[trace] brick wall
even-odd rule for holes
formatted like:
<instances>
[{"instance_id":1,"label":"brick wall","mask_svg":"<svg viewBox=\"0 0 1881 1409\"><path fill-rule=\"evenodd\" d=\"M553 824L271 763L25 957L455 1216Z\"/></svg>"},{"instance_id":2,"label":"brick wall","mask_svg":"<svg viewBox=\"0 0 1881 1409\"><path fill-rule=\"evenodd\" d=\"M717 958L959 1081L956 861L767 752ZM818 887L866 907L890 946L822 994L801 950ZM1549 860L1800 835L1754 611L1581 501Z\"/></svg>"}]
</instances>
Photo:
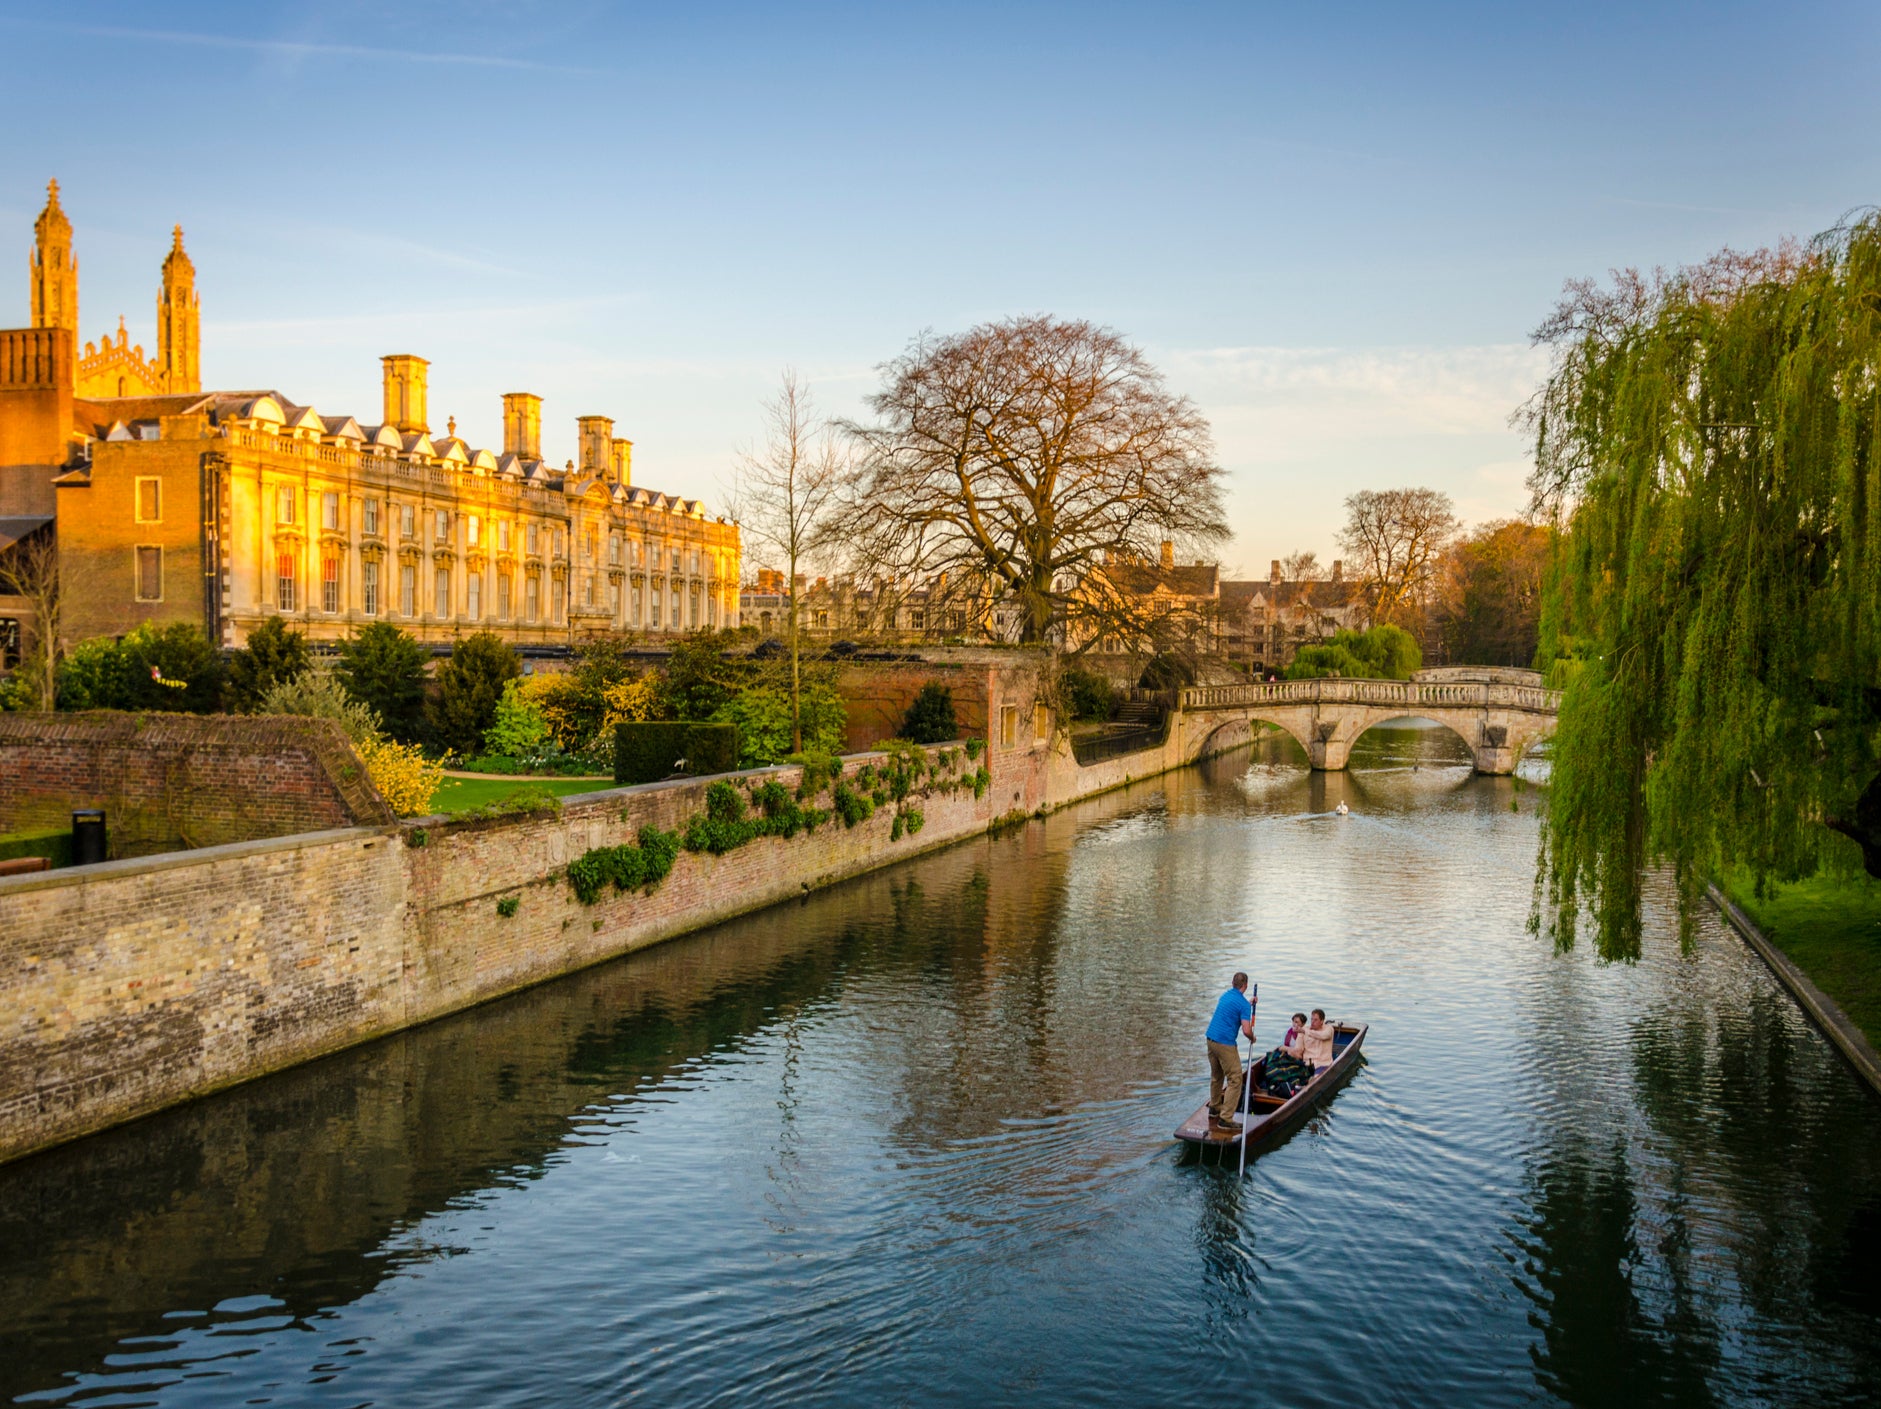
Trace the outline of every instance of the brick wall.
<instances>
[{"instance_id":1,"label":"brick wall","mask_svg":"<svg viewBox=\"0 0 1881 1409\"><path fill-rule=\"evenodd\" d=\"M68 714L0 714L0 832L66 825L75 808L104 808L113 858L142 855L363 824L388 825L392 816L370 785L347 740L333 721L284 716L199 716L100 711Z\"/></svg>"}]
</instances>

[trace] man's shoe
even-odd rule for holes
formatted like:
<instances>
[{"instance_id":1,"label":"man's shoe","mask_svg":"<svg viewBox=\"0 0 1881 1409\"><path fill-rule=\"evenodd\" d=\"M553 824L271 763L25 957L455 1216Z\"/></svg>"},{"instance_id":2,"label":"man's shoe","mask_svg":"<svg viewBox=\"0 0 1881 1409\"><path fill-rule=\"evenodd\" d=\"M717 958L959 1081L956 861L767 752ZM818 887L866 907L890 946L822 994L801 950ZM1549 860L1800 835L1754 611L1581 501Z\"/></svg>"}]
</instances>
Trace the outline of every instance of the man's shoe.
<instances>
[{"instance_id":1,"label":"man's shoe","mask_svg":"<svg viewBox=\"0 0 1881 1409\"><path fill-rule=\"evenodd\" d=\"M1218 1131L1229 1133L1239 1133L1243 1127L1239 1121L1217 1117L1211 1117L1210 1123L1212 1128Z\"/></svg>"}]
</instances>

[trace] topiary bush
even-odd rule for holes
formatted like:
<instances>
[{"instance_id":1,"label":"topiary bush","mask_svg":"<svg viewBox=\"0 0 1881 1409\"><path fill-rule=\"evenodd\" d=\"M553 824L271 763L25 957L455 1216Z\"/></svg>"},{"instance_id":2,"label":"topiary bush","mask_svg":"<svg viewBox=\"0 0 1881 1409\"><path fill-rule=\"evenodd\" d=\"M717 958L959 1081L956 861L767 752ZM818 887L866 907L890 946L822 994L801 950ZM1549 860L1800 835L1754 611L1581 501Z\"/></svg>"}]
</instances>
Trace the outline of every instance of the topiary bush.
<instances>
[{"instance_id":1,"label":"topiary bush","mask_svg":"<svg viewBox=\"0 0 1881 1409\"><path fill-rule=\"evenodd\" d=\"M950 741L959 734L950 687L931 681L922 687L906 711L898 733L900 738L919 744L929 744Z\"/></svg>"}]
</instances>

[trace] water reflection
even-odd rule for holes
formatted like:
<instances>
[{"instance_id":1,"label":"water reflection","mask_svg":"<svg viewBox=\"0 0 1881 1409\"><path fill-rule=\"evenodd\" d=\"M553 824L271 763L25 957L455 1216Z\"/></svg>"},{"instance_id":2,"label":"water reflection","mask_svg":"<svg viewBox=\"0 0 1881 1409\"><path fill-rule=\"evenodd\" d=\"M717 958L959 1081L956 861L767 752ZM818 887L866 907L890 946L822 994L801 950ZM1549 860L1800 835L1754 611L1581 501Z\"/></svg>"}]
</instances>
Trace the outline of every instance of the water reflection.
<instances>
[{"instance_id":1,"label":"water reflection","mask_svg":"<svg viewBox=\"0 0 1881 1409\"><path fill-rule=\"evenodd\" d=\"M1258 1404L1362 1397L1374 1402L1855 1403L1881 1374L1881 1303L1874 1291L1881 1129L1875 1105L1734 938L1710 925L1684 956L1662 906L1638 967L1558 955L1524 932L1535 839L1529 782L1471 777L1467 752L1442 729L1374 729L1344 774L1311 775L1284 740L869 878L0 1172L0 1388L44 1402L357 1404L888 1403L1038 1395L1130 1404L1231 1388ZM1178 1160L1168 1134L1202 1096L1201 1025L1227 974L1244 966L1261 981L1264 1043L1296 1006L1369 1019L1368 1065L1320 1116L1237 1178Z\"/></svg>"}]
</instances>

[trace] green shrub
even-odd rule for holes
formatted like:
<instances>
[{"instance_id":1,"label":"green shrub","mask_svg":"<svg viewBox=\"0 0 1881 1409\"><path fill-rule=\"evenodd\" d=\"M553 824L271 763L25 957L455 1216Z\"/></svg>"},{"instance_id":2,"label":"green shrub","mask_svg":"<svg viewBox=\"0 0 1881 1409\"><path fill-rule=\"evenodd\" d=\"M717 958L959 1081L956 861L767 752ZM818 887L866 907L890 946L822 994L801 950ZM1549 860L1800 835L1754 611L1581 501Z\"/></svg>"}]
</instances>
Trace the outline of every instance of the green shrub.
<instances>
[{"instance_id":1,"label":"green shrub","mask_svg":"<svg viewBox=\"0 0 1881 1409\"><path fill-rule=\"evenodd\" d=\"M497 708L508 684L521 676L521 661L515 650L492 632L480 631L460 641L436 670L436 691L425 703L425 714L435 746L463 756L472 756L482 751L484 735L495 722Z\"/></svg>"},{"instance_id":2,"label":"green shrub","mask_svg":"<svg viewBox=\"0 0 1881 1409\"><path fill-rule=\"evenodd\" d=\"M616 724L614 780L621 786L658 781L671 775L680 761L685 760L689 772L697 776L731 771L737 767L739 740L737 728L732 724L677 721L632 721Z\"/></svg>"},{"instance_id":3,"label":"green shrub","mask_svg":"<svg viewBox=\"0 0 1881 1409\"><path fill-rule=\"evenodd\" d=\"M482 748L485 754L521 757L538 755L554 738L541 706L521 691L521 677L508 680L496 705L492 722L483 735Z\"/></svg>"},{"instance_id":4,"label":"green shrub","mask_svg":"<svg viewBox=\"0 0 1881 1409\"><path fill-rule=\"evenodd\" d=\"M499 899L496 903L496 911L499 917L508 918L513 917L518 911L520 903L520 896L509 896Z\"/></svg>"},{"instance_id":5,"label":"green shrub","mask_svg":"<svg viewBox=\"0 0 1881 1409\"><path fill-rule=\"evenodd\" d=\"M245 645L232 652L226 665L225 701L228 708L236 712L255 712L274 686L293 681L307 671L313 660L304 633L288 629L279 617L269 616L248 632Z\"/></svg>"},{"instance_id":6,"label":"green shrub","mask_svg":"<svg viewBox=\"0 0 1881 1409\"><path fill-rule=\"evenodd\" d=\"M842 776L843 761L835 754L807 751L786 756L785 763L799 765L802 770L797 795L799 799L807 799L816 795L831 781Z\"/></svg>"},{"instance_id":7,"label":"green shrub","mask_svg":"<svg viewBox=\"0 0 1881 1409\"><path fill-rule=\"evenodd\" d=\"M846 784L838 782L832 791L832 802L834 810L846 828L852 828L870 817L874 813L875 805L869 797L852 789Z\"/></svg>"},{"instance_id":8,"label":"green shrub","mask_svg":"<svg viewBox=\"0 0 1881 1409\"><path fill-rule=\"evenodd\" d=\"M649 892L668 875L679 851L680 835L644 825L638 832L637 843L590 850L567 867L567 878L578 899L584 906L595 903L609 884L619 891L642 887Z\"/></svg>"},{"instance_id":9,"label":"green shrub","mask_svg":"<svg viewBox=\"0 0 1881 1409\"><path fill-rule=\"evenodd\" d=\"M399 743L417 743L423 732L423 710L426 688L426 667L431 655L425 648L390 622L373 622L338 644L339 663L336 673L349 695L376 713L386 734Z\"/></svg>"},{"instance_id":10,"label":"green shrub","mask_svg":"<svg viewBox=\"0 0 1881 1409\"><path fill-rule=\"evenodd\" d=\"M263 715L290 715L332 719L338 722L356 748L380 737L380 721L371 709L350 696L339 679L327 670L316 667L277 681L255 703L256 713Z\"/></svg>"},{"instance_id":11,"label":"green shrub","mask_svg":"<svg viewBox=\"0 0 1881 1409\"><path fill-rule=\"evenodd\" d=\"M1341 629L1325 642L1301 647L1285 673L1288 679L1323 678L1336 675L1345 678L1409 679L1421 666L1421 651L1413 637L1400 627L1384 623L1361 633Z\"/></svg>"},{"instance_id":12,"label":"green shrub","mask_svg":"<svg viewBox=\"0 0 1881 1409\"><path fill-rule=\"evenodd\" d=\"M0 860L9 860L23 857L42 856L47 858L52 869L72 865L72 839L69 829L46 829L0 835Z\"/></svg>"},{"instance_id":13,"label":"green shrub","mask_svg":"<svg viewBox=\"0 0 1881 1409\"><path fill-rule=\"evenodd\" d=\"M1065 709L1073 720L1104 720L1110 717L1113 701L1113 688L1109 679L1103 675L1079 669L1068 669L1060 677L1060 689Z\"/></svg>"},{"instance_id":14,"label":"green shrub","mask_svg":"<svg viewBox=\"0 0 1881 1409\"><path fill-rule=\"evenodd\" d=\"M690 774L701 776L729 772L739 767L740 739L738 726L725 722L703 722L690 725L685 736L685 756Z\"/></svg>"},{"instance_id":15,"label":"green shrub","mask_svg":"<svg viewBox=\"0 0 1881 1409\"><path fill-rule=\"evenodd\" d=\"M924 815L919 809L903 808L897 818L903 822L905 831L909 835L917 834L923 827L925 822Z\"/></svg>"},{"instance_id":16,"label":"green shrub","mask_svg":"<svg viewBox=\"0 0 1881 1409\"><path fill-rule=\"evenodd\" d=\"M900 738L919 744L938 743L953 740L958 734L953 698L949 687L937 682L929 682L922 687L906 711L898 733Z\"/></svg>"},{"instance_id":17,"label":"green shrub","mask_svg":"<svg viewBox=\"0 0 1881 1409\"><path fill-rule=\"evenodd\" d=\"M977 737L966 740L965 747L967 757L969 761L977 760L985 747L985 740Z\"/></svg>"},{"instance_id":18,"label":"green shrub","mask_svg":"<svg viewBox=\"0 0 1881 1409\"><path fill-rule=\"evenodd\" d=\"M177 622L159 628L144 623L116 640L102 638L80 643L58 664L56 703L62 710L99 709L164 712L212 712L219 707L226 672L220 654L199 628L189 623Z\"/></svg>"},{"instance_id":19,"label":"green shrub","mask_svg":"<svg viewBox=\"0 0 1881 1409\"><path fill-rule=\"evenodd\" d=\"M976 800L983 797L990 785L990 772L983 764L971 778L974 796Z\"/></svg>"}]
</instances>

